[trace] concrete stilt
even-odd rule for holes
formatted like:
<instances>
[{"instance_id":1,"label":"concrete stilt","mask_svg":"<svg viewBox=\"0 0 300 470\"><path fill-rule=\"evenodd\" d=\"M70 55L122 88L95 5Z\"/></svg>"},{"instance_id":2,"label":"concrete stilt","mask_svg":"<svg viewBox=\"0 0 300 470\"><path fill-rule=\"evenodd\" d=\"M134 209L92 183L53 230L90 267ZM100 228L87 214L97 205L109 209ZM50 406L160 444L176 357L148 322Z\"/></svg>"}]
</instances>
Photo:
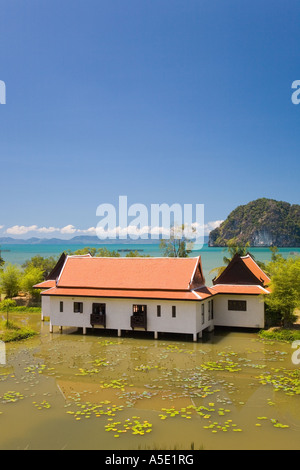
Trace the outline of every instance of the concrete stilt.
<instances>
[{"instance_id":1,"label":"concrete stilt","mask_svg":"<svg viewBox=\"0 0 300 470\"><path fill-rule=\"evenodd\" d=\"M61 326L59 326L59 330L61 334L62 333L63 327Z\"/></svg>"},{"instance_id":2,"label":"concrete stilt","mask_svg":"<svg viewBox=\"0 0 300 470\"><path fill-rule=\"evenodd\" d=\"M83 327L83 335L86 335L86 331L87 333L86 327Z\"/></svg>"},{"instance_id":3,"label":"concrete stilt","mask_svg":"<svg viewBox=\"0 0 300 470\"><path fill-rule=\"evenodd\" d=\"M156 331L154 331L154 339L158 339L158 332Z\"/></svg>"},{"instance_id":4,"label":"concrete stilt","mask_svg":"<svg viewBox=\"0 0 300 470\"><path fill-rule=\"evenodd\" d=\"M53 326L50 320L49 329L50 333L53 333Z\"/></svg>"},{"instance_id":5,"label":"concrete stilt","mask_svg":"<svg viewBox=\"0 0 300 470\"><path fill-rule=\"evenodd\" d=\"M118 329L118 334L117 332L119 338L120 336L121 338L121 329Z\"/></svg>"},{"instance_id":6,"label":"concrete stilt","mask_svg":"<svg viewBox=\"0 0 300 470\"><path fill-rule=\"evenodd\" d=\"M193 341L196 342L197 342L198 338L198 334L196 333L194 333L193 336Z\"/></svg>"}]
</instances>

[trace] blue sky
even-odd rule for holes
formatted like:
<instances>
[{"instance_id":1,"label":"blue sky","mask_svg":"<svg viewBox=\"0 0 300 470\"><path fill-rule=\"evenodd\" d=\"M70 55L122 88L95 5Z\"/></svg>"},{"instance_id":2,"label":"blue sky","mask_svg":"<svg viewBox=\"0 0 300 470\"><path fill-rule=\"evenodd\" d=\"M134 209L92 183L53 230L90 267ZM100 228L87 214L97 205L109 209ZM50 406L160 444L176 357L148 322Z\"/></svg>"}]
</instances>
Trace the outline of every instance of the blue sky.
<instances>
[{"instance_id":1,"label":"blue sky","mask_svg":"<svg viewBox=\"0 0 300 470\"><path fill-rule=\"evenodd\" d=\"M83 233L97 224L96 207L104 202L117 205L119 195L127 195L129 204L204 204L206 224L222 220L238 205L263 196L299 204L299 179L300 107L291 103L292 82L300 79L300 4L298 0L181 0L1 0L0 33L0 79L6 83L6 105L0 105L1 210L0 235L23 236L66 236Z\"/></svg>"}]
</instances>

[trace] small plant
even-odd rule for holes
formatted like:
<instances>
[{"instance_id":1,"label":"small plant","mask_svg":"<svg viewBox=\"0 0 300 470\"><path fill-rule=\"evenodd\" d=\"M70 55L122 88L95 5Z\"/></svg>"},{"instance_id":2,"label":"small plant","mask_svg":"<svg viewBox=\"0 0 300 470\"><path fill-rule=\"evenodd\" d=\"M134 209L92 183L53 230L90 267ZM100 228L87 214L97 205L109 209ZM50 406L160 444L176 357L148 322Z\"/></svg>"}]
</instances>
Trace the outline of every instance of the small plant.
<instances>
[{"instance_id":1,"label":"small plant","mask_svg":"<svg viewBox=\"0 0 300 470\"><path fill-rule=\"evenodd\" d=\"M16 306L16 302L14 300L8 299L6 299L1 302L1 304L2 310L6 311L7 318L6 321L6 325L8 328L9 322L9 312L13 310Z\"/></svg>"}]
</instances>

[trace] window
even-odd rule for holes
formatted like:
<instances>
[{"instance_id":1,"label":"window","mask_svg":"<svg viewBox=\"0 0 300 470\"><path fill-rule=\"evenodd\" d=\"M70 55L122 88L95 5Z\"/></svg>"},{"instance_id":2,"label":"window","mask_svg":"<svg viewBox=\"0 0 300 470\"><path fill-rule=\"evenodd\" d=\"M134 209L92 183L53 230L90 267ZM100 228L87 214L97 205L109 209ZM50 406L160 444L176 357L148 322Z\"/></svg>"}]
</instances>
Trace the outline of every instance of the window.
<instances>
[{"instance_id":1,"label":"window","mask_svg":"<svg viewBox=\"0 0 300 470\"><path fill-rule=\"evenodd\" d=\"M105 315L106 311L106 304L102 303L93 303L92 306L92 313L95 314L101 314Z\"/></svg>"},{"instance_id":2,"label":"window","mask_svg":"<svg viewBox=\"0 0 300 470\"><path fill-rule=\"evenodd\" d=\"M157 305L157 317L161 317L161 306L159 305Z\"/></svg>"},{"instance_id":3,"label":"window","mask_svg":"<svg viewBox=\"0 0 300 470\"><path fill-rule=\"evenodd\" d=\"M172 306L172 318L175 318L176 316L176 306Z\"/></svg>"},{"instance_id":4,"label":"window","mask_svg":"<svg viewBox=\"0 0 300 470\"><path fill-rule=\"evenodd\" d=\"M247 309L247 302L242 300L228 300L228 310L235 311L246 311Z\"/></svg>"},{"instance_id":5,"label":"window","mask_svg":"<svg viewBox=\"0 0 300 470\"><path fill-rule=\"evenodd\" d=\"M146 314L147 310L147 306L145 305L133 305L133 315L139 315Z\"/></svg>"},{"instance_id":6,"label":"window","mask_svg":"<svg viewBox=\"0 0 300 470\"><path fill-rule=\"evenodd\" d=\"M204 324L205 320L205 305L203 304L202 303L201 308L202 324Z\"/></svg>"},{"instance_id":7,"label":"window","mask_svg":"<svg viewBox=\"0 0 300 470\"><path fill-rule=\"evenodd\" d=\"M64 312L63 311L63 301L60 301L60 313Z\"/></svg>"},{"instance_id":8,"label":"window","mask_svg":"<svg viewBox=\"0 0 300 470\"><path fill-rule=\"evenodd\" d=\"M74 313L83 313L83 303L81 302L74 302Z\"/></svg>"},{"instance_id":9,"label":"window","mask_svg":"<svg viewBox=\"0 0 300 470\"><path fill-rule=\"evenodd\" d=\"M210 300L209 302L208 300L208 321L213 320L214 313L213 308L214 308L213 301L214 300Z\"/></svg>"}]
</instances>

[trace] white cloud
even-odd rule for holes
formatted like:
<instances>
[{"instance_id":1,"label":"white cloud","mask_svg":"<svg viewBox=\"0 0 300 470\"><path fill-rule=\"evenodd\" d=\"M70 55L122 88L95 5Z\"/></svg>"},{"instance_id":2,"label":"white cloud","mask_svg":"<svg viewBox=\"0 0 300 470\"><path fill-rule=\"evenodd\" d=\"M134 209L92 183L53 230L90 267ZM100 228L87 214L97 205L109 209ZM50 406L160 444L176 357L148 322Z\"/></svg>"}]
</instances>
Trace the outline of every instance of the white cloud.
<instances>
[{"instance_id":1,"label":"white cloud","mask_svg":"<svg viewBox=\"0 0 300 470\"><path fill-rule=\"evenodd\" d=\"M206 235L210 233L210 231L211 231L220 226L220 224L224 221L222 220L218 220L216 221L212 221L207 223L204 227L204 231Z\"/></svg>"},{"instance_id":2,"label":"white cloud","mask_svg":"<svg viewBox=\"0 0 300 470\"><path fill-rule=\"evenodd\" d=\"M75 231L79 234L96 235L96 229L95 227L91 227L87 229L78 229Z\"/></svg>"},{"instance_id":3,"label":"white cloud","mask_svg":"<svg viewBox=\"0 0 300 470\"><path fill-rule=\"evenodd\" d=\"M77 231L75 227L72 225L68 225L64 227L59 230L61 234L73 234Z\"/></svg>"},{"instance_id":4,"label":"white cloud","mask_svg":"<svg viewBox=\"0 0 300 470\"><path fill-rule=\"evenodd\" d=\"M40 227L36 225L27 226L21 225L15 225L6 229L5 232L10 235L22 236L32 232L36 234L52 234L56 233L58 235L72 235L76 234L81 235L98 235L99 238L103 239L107 239L111 238L116 239L123 236L130 238L130 237L139 238L139 237L148 238L147 235L151 238L158 238L159 235L169 236L169 228L157 226L154 227L148 226L139 227L131 224L124 228L116 227L106 231L103 227L90 227L86 229L78 229L73 225L69 224L61 228L51 226L49 227ZM215 221L211 221L202 226L197 223L191 225L201 234L201 229L204 230L204 235L208 235L211 231L220 225L224 221L220 220ZM5 226L1 225L0 230ZM193 232L191 232L192 237Z\"/></svg>"},{"instance_id":5,"label":"white cloud","mask_svg":"<svg viewBox=\"0 0 300 470\"><path fill-rule=\"evenodd\" d=\"M16 225L12 227L11 227L6 230L6 233L12 235L23 235L29 233L27 232L37 231L38 227L37 225L27 226L22 226Z\"/></svg>"}]
</instances>

